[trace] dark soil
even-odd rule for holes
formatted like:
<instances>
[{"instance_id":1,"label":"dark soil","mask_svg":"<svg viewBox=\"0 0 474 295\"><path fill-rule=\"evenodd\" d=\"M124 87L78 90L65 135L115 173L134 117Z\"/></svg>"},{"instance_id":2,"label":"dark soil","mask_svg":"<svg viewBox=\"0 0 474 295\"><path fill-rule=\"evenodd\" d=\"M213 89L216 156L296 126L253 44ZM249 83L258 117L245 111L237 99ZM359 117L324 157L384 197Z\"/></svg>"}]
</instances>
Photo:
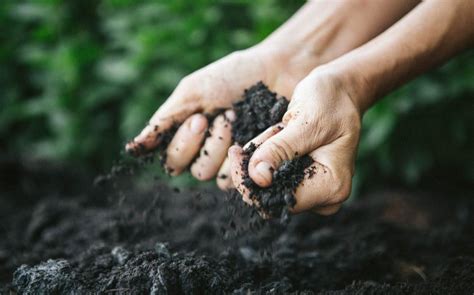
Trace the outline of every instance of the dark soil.
<instances>
[{"instance_id":1,"label":"dark soil","mask_svg":"<svg viewBox=\"0 0 474 295\"><path fill-rule=\"evenodd\" d=\"M305 169L311 166L314 161L311 157L307 155L295 158L291 160L283 162L279 168L272 172L273 174L271 186L263 188L254 183L250 177L248 171L248 164L251 157L257 148L255 144L251 143L248 147L244 149L244 154L242 166L244 167L242 184L249 190L250 198L256 206L257 210L263 213L269 217L279 217L283 225L289 221L289 213L288 209L292 207L296 204L296 200L294 196L294 192L299 185L305 178ZM309 171L308 176L312 177L312 171Z\"/></svg>"},{"instance_id":2,"label":"dark soil","mask_svg":"<svg viewBox=\"0 0 474 295\"><path fill-rule=\"evenodd\" d=\"M306 214L295 216L286 227L274 221L264 221L237 198L215 191L192 190L179 193L156 182L150 189L133 183L130 178L112 179L105 187L94 188L88 184L93 182L70 169L13 162L0 164L0 268L0 295L10 290L23 294L77 294L92 293L115 294L211 294L288 293L297 291L320 294L472 294L474 287L474 199L450 194L392 192L378 193L361 198L345 206L334 216L328 217Z\"/></svg>"},{"instance_id":3,"label":"dark soil","mask_svg":"<svg viewBox=\"0 0 474 295\"><path fill-rule=\"evenodd\" d=\"M180 125L181 124L174 123L171 127L163 132L158 134L157 139L160 143L156 148L154 152L158 154L160 164L164 167L167 159L167 156L166 149L176 133Z\"/></svg>"},{"instance_id":4,"label":"dark soil","mask_svg":"<svg viewBox=\"0 0 474 295\"><path fill-rule=\"evenodd\" d=\"M269 127L280 122L287 109L288 103L285 97L278 97L276 93L270 91L261 81L248 89L246 89L241 100L234 104L233 108L236 114L236 119L232 124L232 131L234 141L241 145L244 145Z\"/></svg>"},{"instance_id":5,"label":"dark soil","mask_svg":"<svg viewBox=\"0 0 474 295\"><path fill-rule=\"evenodd\" d=\"M236 118L232 125L232 136L235 142L241 145L245 144L265 130L269 127L280 122L288 106L288 102L285 97L278 97L276 93L270 91L262 82L258 83L245 90L242 96L242 99L233 105L233 109L236 114ZM160 142L153 151L146 151L144 145L137 145L135 149L128 150L130 154L136 157L148 159L152 158L157 155L160 163L168 173L173 172L167 167L165 167L167 156L166 151L168 146L181 124L175 123L168 129L157 134L155 140ZM223 109L219 109L211 114L205 114L210 126L215 118L226 111ZM205 138L211 135L212 130L208 127ZM197 154L196 157L192 162L199 156Z\"/></svg>"}]
</instances>

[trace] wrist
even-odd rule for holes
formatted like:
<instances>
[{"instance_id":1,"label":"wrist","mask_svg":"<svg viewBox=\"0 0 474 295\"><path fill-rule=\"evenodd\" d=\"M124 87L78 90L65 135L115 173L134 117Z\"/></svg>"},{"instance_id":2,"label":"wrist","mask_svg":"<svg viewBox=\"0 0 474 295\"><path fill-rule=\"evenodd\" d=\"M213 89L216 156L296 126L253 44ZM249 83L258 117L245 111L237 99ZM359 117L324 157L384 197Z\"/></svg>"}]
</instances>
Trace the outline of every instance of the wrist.
<instances>
[{"instance_id":1,"label":"wrist","mask_svg":"<svg viewBox=\"0 0 474 295\"><path fill-rule=\"evenodd\" d=\"M316 67L322 64L322 62L320 54L316 52L308 45L304 45L298 46L290 44L283 44L271 39L269 40L265 40L250 49L254 55L255 53L262 60L270 72L269 74L279 76L282 72L290 76L292 80L298 82L306 76Z\"/></svg>"},{"instance_id":2,"label":"wrist","mask_svg":"<svg viewBox=\"0 0 474 295\"><path fill-rule=\"evenodd\" d=\"M311 75L315 75L324 76L326 80L326 83L330 83L340 90L344 91L358 110L361 116L365 113L365 112L373 103L375 99L375 83L366 78L363 71L359 67L355 68L350 66L346 67L337 63L330 63L325 65L318 67L311 72Z\"/></svg>"}]
</instances>

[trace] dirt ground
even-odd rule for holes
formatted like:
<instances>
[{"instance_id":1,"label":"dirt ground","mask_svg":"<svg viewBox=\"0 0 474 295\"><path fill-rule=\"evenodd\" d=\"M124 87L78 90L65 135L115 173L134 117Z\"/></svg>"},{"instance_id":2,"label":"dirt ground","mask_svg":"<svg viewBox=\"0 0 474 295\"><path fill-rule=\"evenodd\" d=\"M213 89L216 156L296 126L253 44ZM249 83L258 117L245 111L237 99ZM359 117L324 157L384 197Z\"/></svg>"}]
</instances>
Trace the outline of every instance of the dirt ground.
<instances>
[{"instance_id":1,"label":"dirt ground","mask_svg":"<svg viewBox=\"0 0 474 295\"><path fill-rule=\"evenodd\" d=\"M393 190L371 194L348 204L335 216L325 217L309 214L294 216L286 226L278 222L265 222L234 195L212 190L177 190L163 185L168 179L155 180L146 188L138 188L132 179L121 178L101 187L93 187L93 179L72 170L43 164L36 165L11 162L1 162L0 200L0 294L9 292L42 294L87 293L96 292L108 294L210 294L289 293L299 291L308 294L467 294L474 293L474 199L440 193L413 193Z\"/></svg>"}]
</instances>

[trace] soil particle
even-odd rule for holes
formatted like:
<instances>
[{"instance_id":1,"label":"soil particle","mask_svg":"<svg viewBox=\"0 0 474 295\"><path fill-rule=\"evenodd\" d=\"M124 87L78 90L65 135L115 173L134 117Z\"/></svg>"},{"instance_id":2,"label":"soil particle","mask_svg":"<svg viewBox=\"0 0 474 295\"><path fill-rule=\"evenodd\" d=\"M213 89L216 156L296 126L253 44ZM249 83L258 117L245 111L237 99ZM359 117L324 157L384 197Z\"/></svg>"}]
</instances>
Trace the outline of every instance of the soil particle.
<instances>
[{"instance_id":1,"label":"soil particle","mask_svg":"<svg viewBox=\"0 0 474 295\"><path fill-rule=\"evenodd\" d=\"M13 285L17 292L23 294L37 294L39 290L44 294L52 294L105 293L120 291L136 294L222 294L225 287L224 282L228 281L228 270L225 266L208 259L204 256L197 256L191 253L183 255L176 253L172 256L167 252L146 251L137 253L131 253L123 248L118 251L127 253L122 261L117 260L117 248L113 249L110 254L105 253L106 248L98 248L93 251L88 251L76 267L72 268L66 260L49 260L36 266L30 267L23 264L14 274Z\"/></svg>"},{"instance_id":2,"label":"soil particle","mask_svg":"<svg viewBox=\"0 0 474 295\"><path fill-rule=\"evenodd\" d=\"M250 178L248 170L248 164L252 155L257 148L255 144L252 143L244 150L244 154L242 166L244 167L242 185L249 189L250 199L254 201L258 210L271 217L280 217L283 224L287 223L289 219L289 215L288 208L292 208L297 203L294 194L299 184L305 179L305 170L314 162L312 158L307 155L283 162L277 170L273 171L272 184L268 187L263 188L259 186ZM311 168L308 174L312 176Z\"/></svg>"},{"instance_id":3,"label":"soil particle","mask_svg":"<svg viewBox=\"0 0 474 295\"><path fill-rule=\"evenodd\" d=\"M103 187L92 189L78 176L72 177L65 171L50 173L46 164L37 169L24 171L9 166L9 185L0 187L0 294L7 294L11 291L20 294L69 294L72 289L77 294L101 293L110 294L285 294L289 293L318 294L472 294L474 282L474 201L468 193L463 196L444 192L408 195L405 191L372 194L355 200L330 217L322 217L308 213L294 216L289 224L283 226L276 220L264 221L235 195L199 189L185 190L178 195L165 185L143 188L143 181L135 185L126 177L112 192ZM419 220L418 216L423 216L422 226L413 226L413 221Z\"/></svg>"},{"instance_id":4,"label":"soil particle","mask_svg":"<svg viewBox=\"0 0 474 295\"><path fill-rule=\"evenodd\" d=\"M288 103L285 97L278 97L276 93L270 91L267 86L260 82L245 90L241 101L236 102L233 107L237 118L232 123L232 133L234 141L241 145L244 145L269 127L281 121L287 109Z\"/></svg>"},{"instance_id":5,"label":"soil particle","mask_svg":"<svg viewBox=\"0 0 474 295\"><path fill-rule=\"evenodd\" d=\"M288 102L285 97L278 97L276 93L270 91L262 82L260 82L245 90L241 100L233 105L233 109L236 114L236 119L231 123L227 120L232 126L232 136L234 141L242 145L249 141L269 127L281 121L288 105ZM159 163L163 166L168 174L172 174L173 170L166 166L167 154L167 148L172 139L181 125L175 122L170 128L162 132L157 132L155 140L161 143L152 151L145 151L144 145L139 145L137 149L129 151L133 156L153 158L156 153L159 159ZM205 130L205 138L212 136L212 123L217 116L225 113L225 109L219 109L211 114L205 114L210 126ZM195 158L191 161L191 164L195 162L200 155L198 153ZM110 179L97 178L98 183ZM203 155L209 156L208 151L204 150ZM155 132L159 128L155 124L154 128ZM219 140L223 140L222 136L218 136ZM224 127L229 127L227 122Z\"/></svg>"},{"instance_id":6,"label":"soil particle","mask_svg":"<svg viewBox=\"0 0 474 295\"><path fill-rule=\"evenodd\" d=\"M180 124L176 123L174 123L170 128L163 132L157 134L157 136L156 140L160 142L160 143L156 148L154 152L158 154L159 162L162 166L164 166L166 162L167 158L167 148L172 139L176 133L180 126ZM167 171L168 173L172 173L172 171Z\"/></svg>"},{"instance_id":7,"label":"soil particle","mask_svg":"<svg viewBox=\"0 0 474 295\"><path fill-rule=\"evenodd\" d=\"M171 174L174 170L166 166L167 154L167 149L174 136L178 130L181 124L177 123L173 123L171 127L165 131L158 133L155 140L161 142L154 150L147 153L142 151L137 153L133 153L132 155L143 157L153 157L156 153L158 156L159 162L165 169L168 174ZM209 127L206 129L204 139L212 135L212 122L216 117L224 112L224 109L219 109L209 114L205 114ZM194 163L199 156L197 155L190 163ZM180 151L177 147L175 151ZM208 155L206 150L204 154Z\"/></svg>"},{"instance_id":8,"label":"soil particle","mask_svg":"<svg viewBox=\"0 0 474 295\"><path fill-rule=\"evenodd\" d=\"M78 289L78 283L76 275L69 264L67 260L55 260L49 259L48 261L32 267L25 265L23 265L17 269L13 275L13 286L20 294L38 294L39 291L42 294L49 294L53 293L58 294L67 294Z\"/></svg>"}]
</instances>

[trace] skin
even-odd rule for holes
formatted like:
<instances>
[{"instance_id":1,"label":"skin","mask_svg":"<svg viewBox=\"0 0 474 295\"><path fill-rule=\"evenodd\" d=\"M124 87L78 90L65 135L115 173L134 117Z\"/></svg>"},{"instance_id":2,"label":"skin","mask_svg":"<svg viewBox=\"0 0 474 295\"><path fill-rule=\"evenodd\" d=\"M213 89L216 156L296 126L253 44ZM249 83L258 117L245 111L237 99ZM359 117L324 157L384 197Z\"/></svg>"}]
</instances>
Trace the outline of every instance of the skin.
<instances>
[{"instance_id":1,"label":"skin","mask_svg":"<svg viewBox=\"0 0 474 295\"><path fill-rule=\"evenodd\" d=\"M212 122L207 122L204 114L231 107L233 102L239 99L244 90L258 81L262 81L271 89L288 98L292 97L296 85L316 67L329 62L372 39L389 27L412 9L419 2L414 0L380 1L352 0L354 1L310 1L282 26L261 43L251 48L233 53L183 78L169 98L155 113L143 131L126 146L127 151L137 154L152 150L160 144L156 139L157 134L165 131L176 122L182 124L167 148L167 160L166 165L174 176L184 172L195 156L199 155L190 168L192 175L200 180L207 180L223 175L227 177L217 177L217 185L222 189L228 189L234 185L230 175L230 161L226 158L228 148L232 145L230 123L234 115L230 110L219 116ZM205 139L205 131L209 126L212 136ZM321 113L328 107L320 103Z\"/></svg>"},{"instance_id":2,"label":"skin","mask_svg":"<svg viewBox=\"0 0 474 295\"><path fill-rule=\"evenodd\" d=\"M423 2L389 29L368 43L325 65L315 69L297 85L283 120L283 130L254 140L260 145L251 158L248 166L250 177L259 185L263 187L270 185L272 180L270 169L278 167L282 161L292 159L296 154L309 154L315 161L317 174L311 178L306 178L294 193L297 201L294 212L312 210L322 214L331 214L337 211L350 194L353 171L360 130L360 122L363 112L381 97L408 80L472 46L474 42L474 2L470 0L457 0L453 1L433 0ZM247 190L242 184L242 147L234 146L229 149L233 182L246 201L250 202Z\"/></svg>"}]
</instances>

